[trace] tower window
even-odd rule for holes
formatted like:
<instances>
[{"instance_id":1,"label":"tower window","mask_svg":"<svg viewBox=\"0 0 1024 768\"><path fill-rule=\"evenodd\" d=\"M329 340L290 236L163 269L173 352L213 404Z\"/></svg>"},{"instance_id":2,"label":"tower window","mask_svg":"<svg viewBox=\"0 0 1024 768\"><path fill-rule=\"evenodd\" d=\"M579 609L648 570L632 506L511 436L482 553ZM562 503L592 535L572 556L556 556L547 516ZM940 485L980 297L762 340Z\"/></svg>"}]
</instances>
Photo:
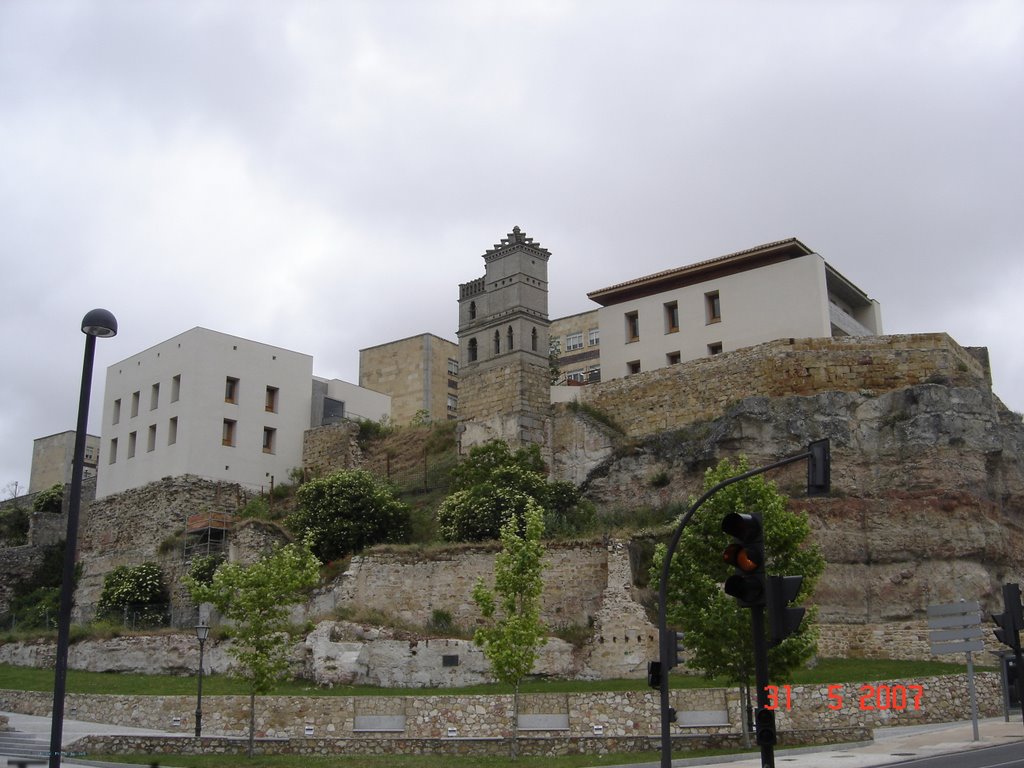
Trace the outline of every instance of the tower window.
<instances>
[{"instance_id":1,"label":"tower window","mask_svg":"<svg viewBox=\"0 0 1024 768\"><path fill-rule=\"evenodd\" d=\"M475 301L471 301L469 307L469 319L472 320L476 319L477 313L477 309Z\"/></svg>"},{"instance_id":2,"label":"tower window","mask_svg":"<svg viewBox=\"0 0 1024 768\"><path fill-rule=\"evenodd\" d=\"M494 345L494 354L496 355L500 354L500 333L497 329L494 332L493 347Z\"/></svg>"},{"instance_id":3,"label":"tower window","mask_svg":"<svg viewBox=\"0 0 1024 768\"><path fill-rule=\"evenodd\" d=\"M533 328L531 332L531 348L534 353L538 350L538 334L536 328Z\"/></svg>"},{"instance_id":4,"label":"tower window","mask_svg":"<svg viewBox=\"0 0 1024 768\"><path fill-rule=\"evenodd\" d=\"M473 362L477 361L478 357L478 346L476 338L471 338L468 343L468 362Z\"/></svg>"},{"instance_id":5,"label":"tower window","mask_svg":"<svg viewBox=\"0 0 1024 768\"><path fill-rule=\"evenodd\" d=\"M507 351L512 351L514 348L514 334L513 330L510 325L507 329Z\"/></svg>"}]
</instances>

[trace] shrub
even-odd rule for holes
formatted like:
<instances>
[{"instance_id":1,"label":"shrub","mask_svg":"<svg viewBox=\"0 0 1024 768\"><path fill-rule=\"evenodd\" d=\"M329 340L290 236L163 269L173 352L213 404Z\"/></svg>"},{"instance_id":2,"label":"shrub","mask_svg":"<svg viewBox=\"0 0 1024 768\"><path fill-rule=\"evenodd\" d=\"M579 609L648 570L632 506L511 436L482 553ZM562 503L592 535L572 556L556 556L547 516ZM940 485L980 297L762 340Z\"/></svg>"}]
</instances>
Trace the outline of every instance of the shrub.
<instances>
[{"instance_id":1,"label":"shrub","mask_svg":"<svg viewBox=\"0 0 1024 768\"><path fill-rule=\"evenodd\" d=\"M219 554L207 554L194 557L189 566L187 574L194 582L202 585L206 585L210 584L217 569L224 561L223 555Z\"/></svg>"},{"instance_id":2,"label":"shrub","mask_svg":"<svg viewBox=\"0 0 1024 768\"><path fill-rule=\"evenodd\" d=\"M342 470L326 477L310 481L299 488L297 495L299 509L285 520L289 528L301 537L308 537L314 554L323 562L332 561L377 543L404 541L408 535L410 524L409 508L395 497L390 487L368 472L361 470Z\"/></svg>"},{"instance_id":3,"label":"shrub","mask_svg":"<svg viewBox=\"0 0 1024 768\"><path fill-rule=\"evenodd\" d=\"M62 510L64 494L64 486L58 483L45 490L38 493L33 500L33 510L36 512L41 512L60 513Z\"/></svg>"},{"instance_id":4,"label":"shrub","mask_svg":"<svg viewBox=\"0 0 1024 768\"><path fill-rule=\"evenodd\" d=\"M101 618L114 618L118 613L132 611L137 622L148 625L163 623L169 598L167 587L162 570L155 563L147 562L134 567L120 566L108 573L104 580L104 585L98 605L97 616Z\"/></svg>"}]
</instances>

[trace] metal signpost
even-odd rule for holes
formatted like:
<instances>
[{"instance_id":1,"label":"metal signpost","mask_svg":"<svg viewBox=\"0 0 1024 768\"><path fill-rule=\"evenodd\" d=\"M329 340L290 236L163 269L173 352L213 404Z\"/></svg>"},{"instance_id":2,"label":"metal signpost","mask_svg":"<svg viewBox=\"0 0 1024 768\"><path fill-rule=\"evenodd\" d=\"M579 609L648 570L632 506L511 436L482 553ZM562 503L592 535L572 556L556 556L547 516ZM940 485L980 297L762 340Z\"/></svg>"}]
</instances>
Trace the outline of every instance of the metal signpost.
<instances>
[{"instance_id":1,"label":"metal signpost","mask_svg":"<svg viewBox=\"0 0 1024 768\"><path fill-rule=\"evenodd\" d=\"M968 672L968 681L974 741L979 741L978 714L972 652L984 650L983 631L981 624L981 607L978 601L965 601L929 606L927 612L930 635L931 652L936 655L966 652Z\"/></svg>"}]
</instances>

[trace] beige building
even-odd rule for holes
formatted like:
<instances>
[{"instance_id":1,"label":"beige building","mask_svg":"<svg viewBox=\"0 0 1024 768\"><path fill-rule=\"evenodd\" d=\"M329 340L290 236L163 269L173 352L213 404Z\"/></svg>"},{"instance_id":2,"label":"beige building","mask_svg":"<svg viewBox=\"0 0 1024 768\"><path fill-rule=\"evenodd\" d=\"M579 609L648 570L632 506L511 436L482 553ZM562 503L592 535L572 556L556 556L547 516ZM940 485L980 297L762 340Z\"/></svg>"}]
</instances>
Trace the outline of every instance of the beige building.
<instances>
[{"instance_id":1,"label":"beige building","mask_svg":"<svg viewBox=\"0 0 1024 768\"><path fill-rule=\"evenodd\" d=\"M459 349L457 344L429 333L419 335L359 350L359 386L389 395L391 399L391 421L399 425L407 425L425 411L431 421L455 419L458 405Z\"/></svg>"},{"instance_id":2,"label":"beige building","mask_svg":"<svg viewBox=\"0 0 1024 768\"><path fill-rule=\"evenodd\" d=\"M602 306L598 311L601 377L607 380L782 338L817 338L850 335L881 335L882 329L879 304L837 272L823 258L794 237L698 263L642 277L588 293L588 297Z\"/></svg>"},{"instance_id":3,"label":"beige building","mask_svg":"<svg viewBox=\"0 0 1024 768\"><path fill-rule=\"evenodd\" d=\"M574 385L599 382L601 377L600 348L600 337L598 311L595 309L551 321L550 336L552 344L557 344L559 373L556 384Z\"/></svg>"},{"instance_id":4,"label":"beige building","mask_svg":"<svg viewBox=\"0 0 1024 768\"><path fill-rule=\"evenodd\" d=\"M29 489L28 493L33 494L47 489L56 484L70 484L74 453L76 431L70 430L34 440ZM83 477L95 476L100 446L100 437L93 435L86 435Z\"/></svg>"}]
</instances>

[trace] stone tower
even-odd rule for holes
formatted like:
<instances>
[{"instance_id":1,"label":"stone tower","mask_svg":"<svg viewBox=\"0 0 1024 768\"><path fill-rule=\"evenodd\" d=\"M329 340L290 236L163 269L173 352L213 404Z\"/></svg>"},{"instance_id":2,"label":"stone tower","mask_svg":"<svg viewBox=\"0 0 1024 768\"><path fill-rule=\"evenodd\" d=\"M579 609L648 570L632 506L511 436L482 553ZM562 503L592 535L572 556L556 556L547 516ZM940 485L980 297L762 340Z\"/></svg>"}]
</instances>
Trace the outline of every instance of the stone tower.
<instances>
[{"instance_id":1,"label":"stone tower","mask_svg":"<svg viewBox=\"0 0 1024 768\"><path fill-rule=\"evenodd\" d=\"M504 440L514 447L532 442L547 447L550 422L549 335L547 266L550 252L516 227L509 234L485 253L485 276L460 285L458 335L460 351L459 396L458 407L461 450L494 439Z\"/></svg>"}]
</instances>

